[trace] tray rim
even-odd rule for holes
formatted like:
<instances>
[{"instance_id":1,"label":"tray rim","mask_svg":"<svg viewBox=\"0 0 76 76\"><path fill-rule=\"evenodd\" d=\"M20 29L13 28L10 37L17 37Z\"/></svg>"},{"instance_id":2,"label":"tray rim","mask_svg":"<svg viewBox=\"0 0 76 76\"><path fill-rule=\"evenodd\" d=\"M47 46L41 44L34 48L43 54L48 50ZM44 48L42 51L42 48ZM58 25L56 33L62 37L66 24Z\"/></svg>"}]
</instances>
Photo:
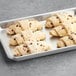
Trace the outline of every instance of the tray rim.
<instances>
[{"instance_id":1,"label":"tray rim","mask_svg":"<svg viewBox=\"0 0 76 76\"><path fill-rule=\"evenodd\" d=\"M64 11L75 10L76 8L76 7L72 7L74 8L70 8L58 10L45 13L44 13L33 15L22 17L11 19L0 21L0 24L8 22L12 22L13 21L25 19L34 17L38 16L47 15L51 13L51 14L54 13ZM0 27L1 27L1 26L0 25Z\"/></svg>"}]
</instances>

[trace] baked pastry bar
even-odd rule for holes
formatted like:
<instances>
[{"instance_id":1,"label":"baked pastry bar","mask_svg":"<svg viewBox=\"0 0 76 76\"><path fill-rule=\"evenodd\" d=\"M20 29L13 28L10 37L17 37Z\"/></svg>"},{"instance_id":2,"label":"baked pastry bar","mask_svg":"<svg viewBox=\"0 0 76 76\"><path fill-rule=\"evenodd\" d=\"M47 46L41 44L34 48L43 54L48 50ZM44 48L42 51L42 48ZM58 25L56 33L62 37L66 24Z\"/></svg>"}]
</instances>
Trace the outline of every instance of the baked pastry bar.
<instances>
[{"instance_id":1,"label":"baked pastry bar","mask_svg":"<svg viewBox=\"0 0 76 76\"><path fill-rule=\"evenodd\" d=\"M20 34L22 34L23 38L25 41L32 40L32 41L35 40L40 41L45 39L46 37L44 32L40 31L33 32L30 30L26 30L28 31L24 31Z\"/></svg>"},{"instance_id":2,"label":"baked pastry bar","mask_svg":"<svg viewBox=\"0 0 76 76\"><path fill-rule=\"evenodd\" d=\"M66 21L72 22L76 22L76 16L75 16L72 14L64 12L60 13L56 13L51 16L52 17L47 18L45 27L47 28L51 28L61 25L61 23L65 22Z\"/></svg>"},{"instance_id":3,"label":"baked pastry bar","mask_svg":"<svg viewBox=\"0 0 76 76\"><path fill-rule=\"evenodd\" d=\"M16 46L12 52L13 52L14 56L20 56L29 54L29 50L26 44L21 44L23 45Z\"/></svg>"},{"instance_id":4,"label":"baked pastry bar","mask_svg":"<svg viewBox=\"0 0 76 76\"><path fill-rule=\"evenodd\" d=\"M46 24L45 27L48 28L56 27L56 26L60 25L60 21L59 21L58 17L57 17L53 15L54 16L52 16L46 20Z\"/></svg>"},{"instance_id":5,"label":"baked pastry bar","mask_svg":"<svg viewBox=\"0 0 76 76\"><path fill-rule=\"evenodd\" d=\"M33 32L30 30L25 30L27 31L23 31L19 34L17 34L11 37L9 43L9 44L15 46L13 45L18 45L24 43L26 41L35 41L33 40L39 41L44 40L46 38L45 33L44 33L40 31Z\"/></svg>"},{"instance_id":6,"label":"baked pastry bar","mask_svg":"<svg viewBox=\"0 0 76 76\"><path fill-rule=\"evenodd\" d=\"M18 21L14 22L15 23L11 25L7 28L6 32L7 30L7 34L13 35L21 32L21 31L28 30L29 30L29 29L33 31L37 31L42 29L42 27L41 23L36 20L22 20Z\"/></svg>"},{"instance_id":7,"label":"baked pastry bar","mask_svg":"<svg viewBox=\"0 0 76 76\"><path fill-rule=\"evenodd\" d=\"M38 31L34 32L31 38L34 40L41 41L45 40L46 36L47 35L43 32L41 31Z\"/></svg>"},{"instance_id":8,"label":"baked pastry bar","mask_svg":"<svg viewBox=\"0 0 76 76\"><path fill-rule=\"evenodd\" d=\"M76 34L74 33L70 34L69 36L65 36L59 39L59 41L57 43L57 47L59 48L67 46L75 45L76 43Z\"/></svg>"},{"instance_id":9,"label":"baked pastry bar","mask_svg":"<svg viewBox=\"0 0 76 76\"><path fill-rule=\"evenodd\" d=\"M68 24L71 30L71 32L72 32L76 33L76 22L72 22L70 25L70 23Z\"/></svg>"},{"instance_id":10,"label":"baked pastry bar","mask_svg":"<svg viewBox=\"0 0 76 76\"><path fill-rule=\"evenodd\" d=\"M71 34L72 32L76 33L76 23L75 22L71 22L67 21L63 23L62 22L61 26L54 27L52 30L51 28L50 35L52 35L52 37L61 37Z\"/></svg>"},{"instance_id":11,"label":"baked pastry bar","mask_svg":"<svg viewBox=\"0 0 76 76\"><path fill-rule=\"evenodd\" d=\"M24 43L24 40L21 34L19 34L12 36L9 40L9 44L13 46L18 45Z\"/></svg>"},{"instance_id":12,"label":"baked pastry bar","mask_svg":"<svg viewBox=\"0 0 76 76\"><path fill-rule=\"evenodd\" d=\"M16 47L15 48L13 51L14 56L20 56L29 54L38 53L50 50L50 48L51 50L50 45L43 41L38 41L40 42L36 41L26 41L25 43L20 45Z\"/></svg>"},{"instance_id":13,"label":"baked pastry bar","mask_svg":"<svg viewBox=\"0 0 76 76\"><path fill-rule=\"evenodd\" d=\"M30 53L38 53L50 50L50 45L48 44L44 41L27 41L26 44L27 44L30 51Z\"/></svg>"},{"instance_id":14,"label":"baked pastry bar","mask_svg":"<svg viewBox=\"0 0 76 76\"><path fill-rule=\"evenodd\" d=\"M33 31L37 31L42 29L42 27L41 23L36 20L20 20L22 21L18 21L18 22L21 26L23 30L29 30L29 29Z\"/></svg>"},{"instance_id":15,"label":"baked pastry bar","mask_svg":"<svg viewBox=\"0 0 76 76\"><path fill-rule=\"evenodd\" d=\"M8 34L13 35L17 33L20 33L22 30L21 26L17 23L11 25L6 29L7 33Z\"/></svg>"},{"instance_id":16,"label":"baked pastry bar","mask_svg":"<svg viewBox=\"0 0 76 76\"><path fill-rule=\"evenodd\" d=\"M61 24L61 26L53 27L55 28L51 29L50 34L52 37L62 37L68 35L72 32L72 30L70 26L71 24L67 22L63 22L65 23ZM72 27L74 28L73 25Z\"/></svg>"}]
</instances>

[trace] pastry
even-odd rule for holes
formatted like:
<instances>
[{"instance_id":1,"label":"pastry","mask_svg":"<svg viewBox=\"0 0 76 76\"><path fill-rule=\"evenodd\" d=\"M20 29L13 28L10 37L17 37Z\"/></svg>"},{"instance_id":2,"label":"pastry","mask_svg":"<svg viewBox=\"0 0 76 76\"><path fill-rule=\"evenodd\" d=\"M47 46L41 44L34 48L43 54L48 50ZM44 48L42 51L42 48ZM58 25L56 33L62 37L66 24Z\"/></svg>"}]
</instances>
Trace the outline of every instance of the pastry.
<instances>
[{"instance_id":1,"label":"pastry","mask_svg":"<svg viewBox=\"0 0 76 76\"><path fill-rule=\"evenodd\" d=\"M13 55L16 56L20 56L21 55L17 48L13 49L15 50L12 50Z\"/></svg>"},{"instance_id":2,"label":"pastry","mask_svg":"<svg viewBox=\"0 0 76 76\"><path fill-rule=\"evenodd\" d=\"M41 23L35 20L30 20L29 23L29 28L33 31L37 31L42 29L42 27Z\"/></svg>"},{"instance_id":3,"label":"pastry","mask_svg":"<svg viewBox=\"0 0 76 76\"><path fill-rule=\"evenodd\" d=\"M13 36L12 36L9 41L9 44L14 46L17 45L24 43L24 40L22 36L20 35L22 34L18 34Z\"/></svg>"},{"instance_id":4,"label":"pastry","mask_svg":"<svg viewBox=\"0 0 76 76\"><path fill-rule=\"evenodd\" d=\"M40 41L38 42L27 42L29 48L31 53L38 53L50 50L50 46L45 42L44 41Z\"/></svg>"},{"instance_id":5,"label":"pastry","mask_svg":"<svg viewBox=\"0 0 76 76\"><path fill-rule=\"evenodd\" d=\"M61 23L65 22L66 21L72 22L76 22L76 16L73 15L73 14L62 12L64 13L56 13L51 16L52 17L47 18L45 27L47 28L51 28L61 25Z\"/></svg>"},{"instance_id":6,"label":"pastry","mask_svg":"<svg viewBox=\"0 0 76 76\"><path fill-rule=\"evenodd\" d=\"M67 46L75 45L76 43L76 34L74 33L70 34L69 36L65 36L59 39L59 41L57 43L57 47L59 48Z\"/></svg>"},{"instance_id":7,"label":"pastry","mask_svg":"<svg viewBox=\"0 0 76 76\"><path fill-rule=\"evenodd\" d=\"M7 33L8 34L13 35L21 32L22 30L21 25L17 24L19 23L15 23L11 25L6 29Z\"/></svg>"},{"instance_id":8,"label":"pastry","mask_svg":"<svg viewBox=\"0 0 76 76\"><path fill-rule=\"evenodd\" d=\"M51 28L50 35L52 35L52 37L61 37L66 36L72 33L72 32L75 33L76 33L76 23L70 22L69 21L62 23L61 26L54 27L52 30Z\"/></svg>"},{"instance_id":9,"label":"pastry","mask_svg":"<svg viewBox=\"0 0 76 76\"><path fill-rule=\"evenodd\" d=\"M29 52L29 50L26 44L21 44L23 45L16 46L14 50L13 51L14 56L20 56L27 55Z\"/></svg>"},{"instance_id":10,"label":"pastry","mask_svg":"<svg viewBox=\"0 0 76 76\"><path fill-rule=\"evenodd\" d=\"M26 41L30 40L33 35L33 32L30 30L25 30L27 31L22 31L21 34L22 38L23 36L24 41Z\"/></svg>"},{"instance_id":11,"label":"pastry","mask_svg":"<svg viewBox=\"0 0 76 76\"><path fill-rule=\"evenodd\" d=\"M46 24L45 27L48 28L56 27L56 26L60 25L60 23L59 19L55 16L52 16L46 20Z\"/></svg>"},{"instance_id":12,"label":"pastry","mask_svg":"<svg viewBox=\"0 0 76 76\"><path fill-rule=\"evenodd\" d=\"M43 41L38 41L40 42L36 41L26 41L25 43L20 45L14 48L16 49L13 50L14 54L13 52L14 56L20 56L29 54L38 53L46 51L49 51L50 49L50 45ZM19 52L16 52L17 51Z\"/></svg>"},{"instance_id":13,"label":"pastry","mask_svg":"<svg viewBox=\"0 0 76 76\"><path fill-rule=\"evenodd\" d=\"M72 32L76 33L76 23L74 22L68 24L71 30L71 32Z\"/></svg>"},{"instance_id":14,"label":"pastry","mask_svg":"<svg viewBox=\"0 0 76 76\"><path fill-rule=\"evenodd\" d=\"M40 31L37 31L33 33L32 39L39 41L41 41L45 40L46 36L44 32Z\"/></svg>"},{"instance_id":15,"label":"pastry","mask_svg":"<svg viewBox=\"0 0 76 76\"><path fill-rule=\"evenodd\" d=\"M50 31L50 34L55 37L60 37L68 35L68 34L64 27L60 26L56 27Z\"/></svg>"},{"instance_id":16,"label":"pastry","mask_svg":"<svg viewBox=\"0 0 76 76\"><path fill-rule=\"evenodd\" d=\"M14 46L12 45L17 45L22 44L26 41L35 41L33 40L39 41L44 40L46 37L44 33L40 31L33 32L30 30L25 30L27 31L23 31L19 34L17 34L11 37L9 42L10 44L10 45Z\"/></svg>"},{"instance_id":17,"label":"pastry","mask_svg":"<svg viewBox=\"0 0 76 76\"><path fill-rule=\"evenodd\" d=\"M41 23L35 20L22 20L18 21L14 22L15 23L11 25L6 29L7 33L8 34L12 35L22 32L20 31L28 30L29 30L29 29L33 31L37 31L42 29L42 27Z\"/></svg>"}]
</instances>

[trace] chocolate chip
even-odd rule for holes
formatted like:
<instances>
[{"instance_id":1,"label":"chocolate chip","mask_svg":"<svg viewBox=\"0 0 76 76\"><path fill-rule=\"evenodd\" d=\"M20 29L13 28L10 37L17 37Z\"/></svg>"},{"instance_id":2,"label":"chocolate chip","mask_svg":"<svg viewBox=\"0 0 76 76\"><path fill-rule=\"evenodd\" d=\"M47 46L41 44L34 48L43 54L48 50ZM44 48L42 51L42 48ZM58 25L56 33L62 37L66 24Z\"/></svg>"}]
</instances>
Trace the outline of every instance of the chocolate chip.
<instances>
[{"instance_id":1,"label":"chocolate chip","mask_svg":"<svg viewBox=\"0 0 76 76\"><path fill-rule=\"evenodd\" d=\"M73 22L70 23L73 24Z\"/></svg>"},{"instance_id":2,"label":"chocolate chip","mask_svg":"<svg viewBox=\"0 0 76 76\"><path fill-rule=\"evenodd\" d=\"M64 29L64 27L61 28Z\"/></svg>"},{"instance_id":3,"label":"chocolate chip","mask_svg":"<svg viewBox=\"0 0 76 76\"><path fill-rule=\"evenodd\" d=\"M14 40L16 40L15 37Z\"/></svg>"},{"instance_id":4,"label":"chocolate chip","mask_svg":"<svg viewBox=\"0 0 76 76\"><path fill-rule=\"evenodd\" d=\"M25 44L23 47L27 47Z\"/></svg>"},{"instance_id":5,"label":"chocolate chip","mask_svg":"<svg viewBox=\"0 0 76 76\"><path fill-rule=\"evenodd\" d=\"M22 33L21 36L22 37L23 37Z\"/></svg>"},{"instance_id":6,"label":"chocolate chip","mask_svg":"<svg viewBox=\"0 0 76 76\"><path fill-rule=\"evenodd\" d=\"M70 17L72 17L72 15L67 15Z\"/></svg>"},{"instance_id":7,"label":"chocolate chip","mask_svg":"<svg viewBox=\"0 0 76 76\"><path fill-rule=\"evenodd\" d=\"M18 27L18 25L15 26Z\"/></svg>"},{"instance_id":8,"label":"chocolate chip","mask_svg":"<svg viewBox=\"0 0 76 76\"><path fill-rule=\"evenodd\" d=\"M42 44L39 45L42 46Z\"/></svg>"},{"instance_id":9,"label":"chocolate chip","mask_svg":"<svg viewBox=\"0 0 76 76\"><path fill-rule=\"evenodd\" d=\"M36 44L39 45L39 43Z\"/></svg>"},{"instance_id":10,"label":"chocolate chip","mask_svg":"<svg viewBox=\"0 0 76 76\"><path fill-rule=\"evenodd\" d=\"M10 30L13 31L13 30L14 29Z\"/></svg>"},{"instance_id":11,"label":"chocolate chip","mask_svg":"<svg viewBox=\"0 0 76 76\"><path fill-rule=\"evenodd\" d=\"M52 21L50 24L53 25Z\"/></svg>"},{"instance_id":12,"label":"chocolate chip","mask_svg":"<svg viewBox=\"0 0 76 76\"><path fill-rule=\"evenodd\" d=\"M73 40L73 39L70 35L68 38L72 40Z\"/></svg>"},{"instance_id":13,"label":"chocolate chip","mask_svg":"<svg viewBox=\"0 0 76 76\"><path fill-rule=\"evenodd\" d=\"M62 23L60 20L59 23Z\"/></svg>"},{"instance_id":14,"label":"chocolate chip","mask_svg":"<svg viewBox=\"0 0 76 76\"><path fill-rule=\"evenodd\" d=\"M66 19L69 20L69 18Z\"/></svg>"},{"instance_id":15,"label":"chocolate chip","mask_svg":"<svg viewBox=\"0 0 76 76\"><path fill-rule=\"evenodd\" d=\"M58 15L56 18L59 19Z\"/></svg>"},{"instance_id":16,"label":"chocolate chip","mask_svg":"<svg viewBox=\"0 0 76 76\"><path fill-rule=\"evenodd\" d=\"M29 27L31 27L31 24L33 23L29 23Z\"/></svg>"},{"instance_id":17,"label":"chocolate chip","mask_svg":"<svg viewBox=\"0 0 76 76\"><path fill-rule=\"evenodd\" d=\"M29 44L32 45L32 43Z\"/></svg>"}]
</instances>

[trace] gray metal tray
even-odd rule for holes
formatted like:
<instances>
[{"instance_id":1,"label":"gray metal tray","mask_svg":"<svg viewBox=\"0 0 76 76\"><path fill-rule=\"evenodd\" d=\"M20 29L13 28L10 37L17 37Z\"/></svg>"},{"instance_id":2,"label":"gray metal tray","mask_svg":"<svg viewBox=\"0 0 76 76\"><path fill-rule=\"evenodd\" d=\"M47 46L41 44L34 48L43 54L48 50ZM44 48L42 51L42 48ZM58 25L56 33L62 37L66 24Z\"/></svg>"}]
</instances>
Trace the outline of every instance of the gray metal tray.
<instances>
[{"instance_id":1,"label":"gray metal tray","mask_svg":"<svg viewBox=\"0 0 76 76\"><path fill-rule=\"evenodd\" d=\"M45 29L45 27L43 30L46 34L47 35L46 38L46 42L50 44L51 43L52 50L50 50L46 52L39 53L35 54L31 54L17 57L14 56L11 50L12 50L9 46L9 41L8 43L9 39L9 38L6 33L5 28L7 27L6 24L11 23L12 23L17 20L30 19L35 18L33 19L39 20L42 24L44 28L45 23L45 19L51 15L52 14L59 12L64 12L62 11L66 12L64 11L69 12L73 14L76 14L76 8L68 8L70 9L66 9L58 11L51 12L42 14L40 14L32 16L19 18L5 21L0 22L0 40L4 48L6 54L8 58L16 61L24 60L38 57L42 56L49 55L62 52L67 51L69 51L73 49L76 49L76 45L66 47L60 48L56 48L57 39L49 39L49 35L48 31L50 31Z\"/></svg>"}]
</instances>

